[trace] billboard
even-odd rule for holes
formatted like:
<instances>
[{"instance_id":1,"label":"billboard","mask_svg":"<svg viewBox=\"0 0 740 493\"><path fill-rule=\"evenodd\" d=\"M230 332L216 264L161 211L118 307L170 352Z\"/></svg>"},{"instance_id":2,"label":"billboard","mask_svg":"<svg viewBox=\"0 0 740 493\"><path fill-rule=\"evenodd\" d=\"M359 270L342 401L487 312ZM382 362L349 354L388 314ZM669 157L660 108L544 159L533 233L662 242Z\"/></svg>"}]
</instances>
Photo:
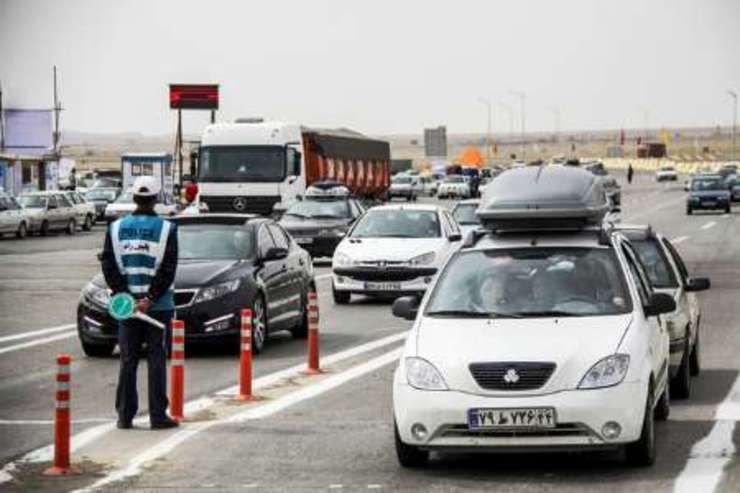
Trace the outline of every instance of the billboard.
<instances>
[{"instance_id":1,"label":"billboard","mask_svg":"<svg viewBox=\"0 0 740 493\"><path fill-rule=\"evenodd\" d=\"M34 155L43 155L53 150L53 114L52 110L5 109L3 112L5 121L5 143L6 151L13 154Z\"/></svg>"},{"instance_id":2,"label":"billboard","mask_svg":"<svg viewBox=\"0 0 740 493\"><path fill-rule=\"evenodd\" d=\"M169 89L170 109L192 109L217 110L219 105L219 86L216 84L170 84Z\"/></svg>"}]
</instances>

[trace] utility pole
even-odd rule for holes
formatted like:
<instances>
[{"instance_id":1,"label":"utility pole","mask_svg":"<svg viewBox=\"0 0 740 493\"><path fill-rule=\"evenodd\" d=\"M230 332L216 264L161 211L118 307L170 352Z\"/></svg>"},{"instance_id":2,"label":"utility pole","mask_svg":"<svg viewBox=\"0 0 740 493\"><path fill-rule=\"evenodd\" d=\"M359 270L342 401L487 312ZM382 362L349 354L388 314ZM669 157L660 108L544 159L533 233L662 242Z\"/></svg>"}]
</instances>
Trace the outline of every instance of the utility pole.
<instances>
[{"instance_id":1,"label":"utility pole","mask_svg":"<svg viewBox=\"0 0 740 493\"><path fill-rule=\"evenodd\" d=\"M521 131L521 136L520 134L521 142L521 147L522 159L524 158L526 150L525 143L525 93L521 91L510 91L511 94L518 97L520 100L520 109Z\"/></svg>"},{"instance_id":2,"label":"utility pole","mask_svg":"<svg viewBox=\"0 0 740 493\"><path fill-rule=\"evenodd\" d=\"M57 66L53 66L53 86L54 108L55 121L54 126L53 141L53 145L54 155L58 157L58 148L60 137L59 123L60 117L60 113L62 109L61 104L58 98L57 70Z\"/></svg>"},{"instance_id":3,"label":"utility pole","mask_svg":"<svg viewBox=\"0 0 740 493\"><path fill-rule=\"evenodd\" d=\"M733 98L733 109L732 132L732 160L735 161L736 159L736 136L737 114L738 96L736 92L732 90L728 90L728 94Z\"/></svg>"},{"instance_id":4,"label":"utility pole","mask_svg":"<svg viewBox=\"0 0 740 493\"><path fill-rule=\"evenodd\" d=\"M492 105L491 101L485 98L479 97L478 100L487 107L487 123L486 146L486 150L487 164L490 164L491 160L491 153L492 141L491 137L492 127Z\"/></svg>"}]
</instances>

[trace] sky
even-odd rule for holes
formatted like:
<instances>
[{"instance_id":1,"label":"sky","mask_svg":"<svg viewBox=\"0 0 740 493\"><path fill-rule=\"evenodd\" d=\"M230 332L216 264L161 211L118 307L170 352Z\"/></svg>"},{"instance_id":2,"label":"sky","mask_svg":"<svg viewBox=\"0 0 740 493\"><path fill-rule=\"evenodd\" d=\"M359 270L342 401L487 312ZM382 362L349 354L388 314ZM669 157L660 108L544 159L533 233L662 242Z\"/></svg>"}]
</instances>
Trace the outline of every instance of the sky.
<instances>
[{"instance_id":1,"label":"sky","mask_svg":"<svg viewBox=\"0 0 740 493\"><path fill-rule=\"evenodd\" d=\"M176 116L168 107L168 83L220 83L221 91L219 121L248 116L294 121L314 126L345 126L375 135L420 134L424 127L446 124L450 133L484 132L487 119L485 100L492 102L494 132L520 131L520 98L515 94L524 94L526 130L566 130L730 125L733 105L727 89L740 90L740 0L279 0L64 0L0 0L0 79L5 107L46 108L52 105L52 65L59 67L63 129L99 133L132 132L162 134L174 132ZM206 113L191 111L182 116L186 133L199 133L206 122Z\"/></svg>"}]
</instances>

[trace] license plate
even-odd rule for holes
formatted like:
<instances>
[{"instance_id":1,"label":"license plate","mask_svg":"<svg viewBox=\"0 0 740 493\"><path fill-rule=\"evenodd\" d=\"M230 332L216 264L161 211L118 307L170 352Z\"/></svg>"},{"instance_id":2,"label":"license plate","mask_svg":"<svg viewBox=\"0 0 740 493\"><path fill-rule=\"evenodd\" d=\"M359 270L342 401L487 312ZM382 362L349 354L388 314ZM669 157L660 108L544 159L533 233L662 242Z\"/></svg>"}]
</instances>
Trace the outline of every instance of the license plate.
<instances>
[{"instance_id":1,"label":"license plate","mask_svg":"<svg viewBox=\"0 0 740 493\"><path fill-rule=\"evenodd\" d=\"M706 206L712 207L716 205L716 202L712 201L705 201L701 203L703 204L701 205Z\"/></svg>"},{"instance_id":2,"label":"license plate","mask_svg":"<svg viewBox=\"0 0 740 493\"><path fill-rule=\"evenodd\" d=\"M501 409L470 409L468 412L468 425L470 429L501 428L554 428L556 425L556 417L554 408L523 408Z\"/></svg>"},{"instance_id":3,"label":"license plate","mask_svg":"<svg viewBox=\"0 0 740 493\"><path fill-rule=\"evenodd\" d=\"M377 283L369 282L365 284L366 290L373 291L397 291L401 289L401 282L383 282Z\"/></svg>"},{"instance_id":4,"label":"license plate","mask_svg":"<svg viewBox=\"0 0 740 493\"><path fill-rule=\"evenodd\" d=\"M307 237L297 237L299 238L295 238L296 243L301 244L312 244L313 242L313 238Z\"/></svg>"}]
</instances>

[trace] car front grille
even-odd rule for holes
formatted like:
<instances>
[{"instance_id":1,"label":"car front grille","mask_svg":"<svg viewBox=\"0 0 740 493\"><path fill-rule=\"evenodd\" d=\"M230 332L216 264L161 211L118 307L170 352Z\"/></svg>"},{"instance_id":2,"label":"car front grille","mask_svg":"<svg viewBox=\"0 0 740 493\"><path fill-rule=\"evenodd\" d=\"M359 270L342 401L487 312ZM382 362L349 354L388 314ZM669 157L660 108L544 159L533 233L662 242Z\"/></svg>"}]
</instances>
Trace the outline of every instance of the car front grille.
<instances>
[{"instance_id":1,"label":"car front grille","mask_svg":"<svg viewBox=\"0 0 740 493\"><path fill-rule=\"evenodd\" d=\"M228 212L247 213L267 215L272 213L274 205L280 201L280 196L201 196L200 200L208 205L209 212ZM234 207L237 198L243 199L244 208L241 211Z\"/></svg>"},{"instance_id":2,"label":"car front grille","mask_svg":"<svg viewBox=\"0 0 740 493\"><path fill-rule=\"evenodd\" d=\"M587 426L576 423L562 423L553 428L511 429L470 429L467 425L461 424L447 426L441 429L439 436L446 438L505 438L528 437L566 437L589 436L594 434Z\"/></svg>"},{"instance_id":3,"label":"car front grille","mask_svg":"<svg viewBox=\"0 0 740 493\"><path fill-rule=\"evenodd\" d=\"M408 281L419 277L432 276L436 273L436 268L410 268L390 266L386 268L376 267L358 267L346 269L338 268L333 272L338 275L348 277L357 281L394 281L398 282L403 281Z\"/></svg>"},{"instance_id":4,"label":"car front grille","mask_svg":"<svg viewBox=\"0 0 740 493\"><path fill-rule=\"evenodd\" d=\"M473 363L469 365L471 373L478 385L483 388L489 390L514 391L539 389L546 384L556 367L555 363L545 362L495 362L493 363Z\"/></svg>"}]
</instances>

